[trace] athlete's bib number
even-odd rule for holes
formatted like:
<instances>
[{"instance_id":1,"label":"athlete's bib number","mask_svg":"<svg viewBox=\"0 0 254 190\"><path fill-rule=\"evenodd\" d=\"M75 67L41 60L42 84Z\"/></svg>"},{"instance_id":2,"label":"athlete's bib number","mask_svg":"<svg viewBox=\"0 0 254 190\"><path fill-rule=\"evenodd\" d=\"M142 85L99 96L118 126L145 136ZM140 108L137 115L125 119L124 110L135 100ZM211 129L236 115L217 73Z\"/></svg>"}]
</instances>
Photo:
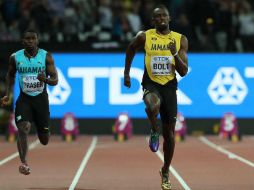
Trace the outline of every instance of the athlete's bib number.
<instances>
[{"instance_id":1,"label":"athlete's bib number","mask_svg":"<svg viewBox=\"0 0 254 190\"><path fill-rule=\"evenodd\" d=\"M28 75L30 76L24 76L23 79L23 91L26 92L42 92L44 88L44 83L40 81L37 78L37 74L36 76L32 75Z\"/></svg>"},{"instance_id":2,"label":"athlete's bib number","mask_svg":"<svg viewBox=\"0 0 254 190\"><path fill-rule=\"evenodd\" d=\"M172 62L173 56L151 56L151 65L150 63L152 74L155 75L170 75L172 71Z\"/></svg>"}]
</instances>

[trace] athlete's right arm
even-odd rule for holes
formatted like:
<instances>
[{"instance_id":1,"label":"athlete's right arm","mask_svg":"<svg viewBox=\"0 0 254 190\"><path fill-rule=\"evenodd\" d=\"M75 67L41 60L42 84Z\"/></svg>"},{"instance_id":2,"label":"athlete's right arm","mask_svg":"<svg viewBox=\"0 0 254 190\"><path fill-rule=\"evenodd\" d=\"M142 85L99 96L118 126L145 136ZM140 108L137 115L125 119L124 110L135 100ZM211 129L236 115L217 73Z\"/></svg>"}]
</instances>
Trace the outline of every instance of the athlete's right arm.
<instances>
[{"instance_id":1,"label":"athlete's right arm","mask_svg":"<svg viewBox=\"0 0 254 190\"><path fill-rule=\"evenodd\" d=\"M131 85L130 78L129 74L132 62L134 57L136 53L139 49L144 48L145 43L146 39L146 37L145 32L141 31L137 33L137 34L133 39L128 46L126 50L125 66L124 73L124 85L129 88L130 88Z\"/></svg>"},{"instance_id":2,"label":"athlete's right arm","mask_svg":"<svg viewBox=\"0 0 254 190\"><path fill-rule=\"evenodd\" d=\"M11 91L12 91L14 85L16 72L16 66L14 54L10 56L8 70L6 77L6 90L5 95L2 99L1 97L1 106L4 106L9 105L10 101L9 99Z\"/></svg>"}]
</instances>

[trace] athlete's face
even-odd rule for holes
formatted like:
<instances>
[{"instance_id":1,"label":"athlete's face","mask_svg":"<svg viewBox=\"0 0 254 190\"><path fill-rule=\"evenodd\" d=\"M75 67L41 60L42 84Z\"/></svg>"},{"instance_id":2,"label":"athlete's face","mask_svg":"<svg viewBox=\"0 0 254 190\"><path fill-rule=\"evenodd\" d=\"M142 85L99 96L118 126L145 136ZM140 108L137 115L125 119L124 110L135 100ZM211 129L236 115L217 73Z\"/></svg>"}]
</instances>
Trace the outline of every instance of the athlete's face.
<instances>
[{"instance_id":1,"label":"athlete's face","mask_svg":"<svg viewBox=\"0 0 254 190\"><path fill-rule=\"evenodd\" d=\"M169 12L164 8L158 8L154 9L153 15L153 19L155 26L155 28L159 30L163 30L168 29L169 23L171 19L170 20Z\"/></svg>"},{"instance_id":2,"label":"athlete's face","mask_svg":"<svg viewBox=\"0 0 254 190\"><path fill-rule=\"evenodd\" d=\"M32 32L26 32L24 35L23 40L23 44L25 49L28 50L32 50L36 48L38 44L38 38L36 33Z\"/></svg>"}]
</instances>

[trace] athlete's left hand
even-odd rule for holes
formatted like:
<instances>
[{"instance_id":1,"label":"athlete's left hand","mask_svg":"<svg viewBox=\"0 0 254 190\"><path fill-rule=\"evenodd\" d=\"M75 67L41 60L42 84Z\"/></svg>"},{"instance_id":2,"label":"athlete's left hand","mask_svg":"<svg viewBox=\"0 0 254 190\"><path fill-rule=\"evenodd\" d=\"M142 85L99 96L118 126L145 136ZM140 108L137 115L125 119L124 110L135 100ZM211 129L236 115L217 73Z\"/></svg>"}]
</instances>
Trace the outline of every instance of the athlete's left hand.
<instances>
[{"instance_id":1,"label":"athlete's left hand","mask_svg":"<svg viewBox=\"0 0 254 190\"><path fill-rule=\"evenodd\" d=\"M177 52L176 46L176 42L174 38L169 44L169 48L170 50L172 55L175 55Z\"/></svg>"},{"instance_id":2,"label":"athlete's left hand","mask_svg":"<svg viewBox=\"0 0 254 190\"><path fill-rule=\"evenodd\" d=\"M46 82L46 78L45 71L43 71L37 75L37 79L42 82Z\"/></svg>"}]
</instances>

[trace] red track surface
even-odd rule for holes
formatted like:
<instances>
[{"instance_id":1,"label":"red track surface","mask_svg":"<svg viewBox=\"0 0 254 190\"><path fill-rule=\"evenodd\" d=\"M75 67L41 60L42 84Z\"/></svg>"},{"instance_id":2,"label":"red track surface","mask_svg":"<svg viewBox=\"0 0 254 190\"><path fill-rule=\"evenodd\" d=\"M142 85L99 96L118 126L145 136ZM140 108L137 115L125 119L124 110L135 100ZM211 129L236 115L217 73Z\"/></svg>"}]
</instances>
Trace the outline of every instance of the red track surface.
<instances>
[{"instance_id":1,"label":"red track surface","mask_svg":"<svg viewBox=\"0 0 254 190\"><path fill-rule=\"evenodd\" d=\"M29 176L24 176L18 173L19 159L20 158L16 157L5 163L1 164L4 159L16 152L16 144L6 142L0 138L0 190L58 190L69 189L71 185L76 179L76 183L74 186L76 190L160 190L160 179L158 171L162 165L160 158L149 150L145 136L135 136L127 142L115 142L111 136L98 136L94 151L91 151L91 156L85 165L84 170L79 167L88 150L92 142L93 136L80 136L75 142L69 143L63 142L59 137L53 136L48 146L37 145L35 148L29 151L29 162L32 172ZM183 187L176 177L171 173L170 177L172 184L174 190L182 190L186 189L197 190L254 190L254 136L244 137L241 142L233 143L226 140L222 140L215 136L209 136L208 140L248 161L253 164L253 166L240 161L214 149L204 143L197 137L187 137L186 141L176 144L176 150L172 165L177 172L188 187ZM76 176L78 170L82 171L79 177ZM29 142L35 141L35 137L31 137Z\"/></svg>"}]
</instances>

